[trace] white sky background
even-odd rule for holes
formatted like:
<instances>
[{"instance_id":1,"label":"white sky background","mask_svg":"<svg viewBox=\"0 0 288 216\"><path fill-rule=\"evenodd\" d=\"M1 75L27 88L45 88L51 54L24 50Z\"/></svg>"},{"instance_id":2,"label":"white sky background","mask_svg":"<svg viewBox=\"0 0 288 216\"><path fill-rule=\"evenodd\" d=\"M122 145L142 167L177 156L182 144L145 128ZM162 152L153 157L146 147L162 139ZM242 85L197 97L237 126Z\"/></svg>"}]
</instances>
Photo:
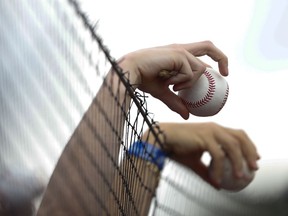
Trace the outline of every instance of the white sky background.
<instances>
[{"instance_id":1,"label":"white sky background","mask_svg":"<svg viewBox=\"0 0 288 216\"><path fill-rule=\"evenodd\" d=\"M210 0L180 0L176 1L154 0L137 1L127 0L118 1L108 0L87 1L83 6L93 22L99 21L99 33L115 58L118 58L127 53L138 49L174 43L185 43L210 40L228 56L230 73L227 78L230 88L229 98L223 110L215 116L206 118L191 116L188 121L192 122L207 121L213 121L229 127L244 129L256 144L262 156L262 160L279 159L288 159L287 153L288 147L285 126L288 120L287 92L286 87L288 79L288 15L284 12L288 12L288 2L284 0L259 0L252 1L248 0L238 1L220 0L216 1ZM178 114L174 113L158 100L150 97L148 101L149 111L155 114L155 121L175 121L180 122L184 121ZM216 64L205 56L203 60L217 68Z\"/></svg>"},{"instance_id":2,"label":"white sky background","mask_svg":"<svg viewBox=\"0 0 288 216\"><path fill-rule=\"evenodd\" d=\"M288 119L287 90L288 72L288 0L241 0L236 1L226 0L139 0L81 0L85 11L93 22L99 21L99 33L115 58L118 58L127 53L138 49L174 43L187 43L205 40L210 40L229 57L230 74L227 78L230 88L230 93L227 103L221 112L215 116L206 118L191 116L188 122L213 121L225 126L244 129L256 144L262 156L261 162L275 162L261 168L254 185L248 195L258 201L258 195L262 193L275 194L287 185L288 164L286 126ZM7 68L1 76L0 86L4 89L1 100L8 102L1 105L0 133L4 134L0 154L0 173L2 168L1 161L4 157L4 164L13 165L12 169L19 166L21 171L35 168L50 176L58 157L82 115L91 102L91 94L85 95L83 82L70 74L68 81L65 74L59 77L55 72L55 77L38 69L46 67L36 50L31 49L31 45L41 45L40 51L46 58L52 49L49 37L37 28L38 22L33 15L37 15L46 27L45 17L57 18L52 9L50 17L46 1L36 4L31 1L23 1L18 8L16 1L1 1L0 28L8 32L1 35L4 42L0 45L3 49L0 62ZM185 122L180 116L170 110L161 102L149 96L148 108L156 121L170 121ZM89 75L91 68L86 65L83 69L92 90L98 85ZM81 94L81 102L76 100L71 104L64 91L75 99ZM52 69L58 65L57 56L50 59ZM210 59L206 57L202 59L217 69L216 64ZM72 108L68 115L62 112L66 104ZM61 42L61 31L55 33L56 42ZM74 95L74 87L84 90ZM38 13L33 13L29 10L20 10L30 7ZM17 64L8 64L15 56ZM54 53L61 55L64 50L60 49ZM27 19L20 20L23 14L28 15ZM24 74L21 67L26 62ZM68 43L73 41L64 35ZM79 65L83 63L80 55ZM66 5L67 1L58 1ZM52 19L52 27L56 26ZM81 45L74 44L77 49ZM15 33L20 29L20 35ZM15 19L21 22L14 23ZM32 41L34 37L39 40ZM29 26L24 30L23 26ZM77 75L77 70L73 71Z\"/></svg>"}]
</instances>

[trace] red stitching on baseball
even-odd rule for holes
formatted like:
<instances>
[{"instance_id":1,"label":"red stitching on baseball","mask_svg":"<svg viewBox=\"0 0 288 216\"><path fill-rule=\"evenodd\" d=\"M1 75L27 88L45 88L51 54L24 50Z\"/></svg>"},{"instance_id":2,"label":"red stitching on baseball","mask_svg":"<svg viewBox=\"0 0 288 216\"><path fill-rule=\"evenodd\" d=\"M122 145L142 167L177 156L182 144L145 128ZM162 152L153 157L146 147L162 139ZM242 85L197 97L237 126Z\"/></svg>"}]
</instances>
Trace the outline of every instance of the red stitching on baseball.
<instances>
[{"instance_id":1,"label":"red stitching on baseball","mask_svg":"<svg viewBox=\"0 0 288 216\"><path fill-rule=\"evenodd\" d=\"M228 98L229 92L229 86L227 83L227 86L224 98L221 105L218 110L217 113L223 108Z\"/></svg>"},{"instance_id":2,"label":"red stitching on baseball","mask_svg":"<svg viewBox=\"0 0 288 216\"><path fill-rule=\"evenodd\" d=\"M192 102L182 99L187 105L188 106L193 108L197 108L202 106L209 102L213 97L215 92L216 87L215 86L215 80L211 74L207 71L205 71L204 74L207 77L209 85L206 95L200 100L198 101ZM224 105L226 103L223 103L223 107ZM226 91L227 96L228 98L228 95Z\"/></svg>"}]
</instances>

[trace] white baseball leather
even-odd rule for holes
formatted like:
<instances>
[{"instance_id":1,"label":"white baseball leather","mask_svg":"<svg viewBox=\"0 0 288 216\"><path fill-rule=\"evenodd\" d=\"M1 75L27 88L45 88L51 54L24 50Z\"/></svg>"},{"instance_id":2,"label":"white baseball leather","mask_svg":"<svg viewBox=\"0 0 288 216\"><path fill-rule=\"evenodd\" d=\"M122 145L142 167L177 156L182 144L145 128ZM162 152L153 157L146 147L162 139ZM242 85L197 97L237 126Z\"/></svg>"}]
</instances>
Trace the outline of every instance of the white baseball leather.
<instances>
[{"instance_id":1,"label":"white baseball leather","mask_svg":"<svg viewBox=\"0 0 288 216\"><path fill-rule=\"evenodd\" d=\"M190 88L184 89L179 91L178 94L189 110L190 113L196 116L212 116L218 113L222 109L226 102L228 97L229 91L229 86L225 78L215 70L211 68L207 68L206 70L196 83Z\"/></svg>"}]
</instances>

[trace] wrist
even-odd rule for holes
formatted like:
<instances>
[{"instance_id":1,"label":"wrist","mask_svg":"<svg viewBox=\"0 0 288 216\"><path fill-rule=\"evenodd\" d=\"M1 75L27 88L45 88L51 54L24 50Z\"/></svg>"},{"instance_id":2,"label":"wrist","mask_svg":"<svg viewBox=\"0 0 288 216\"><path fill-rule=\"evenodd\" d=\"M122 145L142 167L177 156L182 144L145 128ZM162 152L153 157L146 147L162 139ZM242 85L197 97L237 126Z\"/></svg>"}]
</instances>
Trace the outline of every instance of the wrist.
<instances>
[{"instance_id":1,"label":"wrist","mask_svg":"<svg viewBox=\"0 0 288 216\"><path fill-rule=\"evenodd\" d=\"M158 169L160 171L163 169L165 161L167 156L165 152L160 148L159 148L156 146L147 142L139 140L139 141L134 142L130 147L127 153L129 154L127 155L133 156L137 158L139 158L155 165Z\"/></svg>"},{"instance_id":2,"label":"wrist","mask_svg":"<svg viewBox=\"0 0 288 216\"><path fill-rule=\"evenodd\" d=\"M175 136L174 130L175 132L175 128L173 123L158 123L155 127L154 125L154 130L156 130L157 136L157 141L156 138L152 133L150 129L146 130L143 134L141 140L152 144L159 148L160 148L169 155L170 154L172 149L173 149L173 143L175 139L172 137Z\"/></svg>"}]
</instances>

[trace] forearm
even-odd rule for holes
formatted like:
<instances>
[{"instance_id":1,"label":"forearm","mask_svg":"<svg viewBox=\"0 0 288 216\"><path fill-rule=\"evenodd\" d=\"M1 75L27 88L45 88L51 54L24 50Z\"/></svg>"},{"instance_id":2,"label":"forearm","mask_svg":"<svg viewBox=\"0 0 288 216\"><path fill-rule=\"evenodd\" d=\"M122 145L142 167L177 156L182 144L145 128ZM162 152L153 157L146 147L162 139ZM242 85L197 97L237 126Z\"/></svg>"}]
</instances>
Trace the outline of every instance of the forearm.
<instances>
[{"instance_id":1,"label":"forearm","mask_svg":"<svg viewBox=\"0 0 288 216\"><path fill-rule=\"evenodd\" d=\"M122 139L124 125L127 112L132 98L127 93L126 88L120 80L118 76L114 71L110 71L106 77L96 96L69 140L58 162L51 178L39 209L38 215L86 215L90 212L98 213L109 212L109 206L106 202L111 190L117 170L120 146Z\"/></svg>"},{"instance_id":2,"label":"forearm","mask_svg":"<svg viewBox=\"0 0 288 216\"><path fill-rule=\"evenodd\" d=\"M188 109L174 92L170 90L169 86L173 85L173 90L177 91L191 86L204 71L206 67L194 56L194 51L199 56L208 54L213 59L219 60L219 66L224 74L226 68L227 58L211 43L190 44L179 44L140 50L127 55L117 64L124 69L124 74L115 74L115 71L110 71L97 95L73 134L60 158L50 181L40 208L41 215L58 215L62 213L66 215L108 214L110 210L110 200L117 204L120 210L124 205L128 205L132 195L141 196L140 192L144 190L152 191L144 205L142 199L137 198L132 206L140 209L142 204L145 212L147 212L149 201L153 196L158 183L158 175L150 175L151 171L146 161L132 156L123 160L119 169L118 158L123 137L124 126L134 89L129 86L123 84L123 80L129 80L131 85L157 98L167 105L171 110L180 114L184 119L188 119L189 115ZM180 141L169 146L161 146L156 134L146 137L146 132L142 139L165 150L173 145L172 150L185 149L176 147ZM166 79L160 78L159 74L162 70L175 71L174 75ZM137 179L142 179L137 187ZM128 197L123 197L122 194L128 194ZM188 131L189 144L191 138ZM187 136L179 136L183 140ZM128 188L129 182L132 189ZM146 113L142 113L145 118ZM124 188L118 187L120 184Z\"/></svg>"},{"instance_id":3,"label":"forearm","mask_svg":"<svg viewBox=\"0 0 288 216\"><path fill-rule=\"evenodd\" d=\"M151 205L152 198L155 197L156 189L158 185L160 177L160 172L154 164L133 156L128 158L130 159L126 158L120 163L119 171L126 176L116 175L113 188L116 193L116 196L124 209L126 209L125 213L129 215L148 215L149 210ZM109 204L111 212L111 215L119 215L121 212L121 208L117 205L117 201L111 194Z\"/></svg>"}]
</instances>

